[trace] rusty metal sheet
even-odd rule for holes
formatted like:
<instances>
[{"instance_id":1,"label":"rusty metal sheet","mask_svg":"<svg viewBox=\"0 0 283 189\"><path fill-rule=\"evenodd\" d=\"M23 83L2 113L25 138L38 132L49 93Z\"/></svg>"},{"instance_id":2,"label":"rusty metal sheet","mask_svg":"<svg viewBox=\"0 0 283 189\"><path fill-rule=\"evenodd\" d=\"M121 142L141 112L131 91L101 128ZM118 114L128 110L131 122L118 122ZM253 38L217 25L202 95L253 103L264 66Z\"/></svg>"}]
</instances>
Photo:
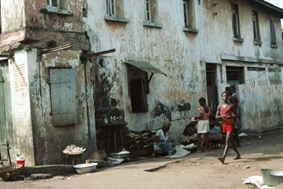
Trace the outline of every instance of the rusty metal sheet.
<instances>
[{"instance_id":1,"label":"rusty metal sheet","mask_svg":"<svg viewBox=\"0 0 283 189\"><path fill-rule=\"evenodd\" d=\"M154 74L158 73L163 74L166 76L167 76L166 74L156 67L147 62L143 61L128 60L124 62L126 63L125 64L131 65L136 67L141 70L146 72L150 72Z\"/></svg>"}]
</instances>

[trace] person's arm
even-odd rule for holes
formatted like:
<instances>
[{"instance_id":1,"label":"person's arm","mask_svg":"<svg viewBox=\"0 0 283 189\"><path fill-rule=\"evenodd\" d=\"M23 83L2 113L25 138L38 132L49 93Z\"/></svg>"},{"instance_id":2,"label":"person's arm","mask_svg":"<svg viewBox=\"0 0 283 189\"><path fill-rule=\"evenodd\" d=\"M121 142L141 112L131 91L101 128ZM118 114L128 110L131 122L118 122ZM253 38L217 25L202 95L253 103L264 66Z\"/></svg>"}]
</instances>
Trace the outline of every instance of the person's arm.
<instances>
[{"instance_id":1,"label":"person's arm","mask_svg":"<svg viewBox=\"0 0 283 189\"><path fill-rule=\"evenodd\" d=\"M237 118L238 117L236 109L234 105L232 103L229 111L233 111L231 112L235 115L233 116L225 116L229 119Z\"/></svg>"},{"instance_id":2,"label":"person's arm","mask_svg":"<svg viewBox=\"0 0 283 189\"><path fill-rule=\"evenodd\" d=\"M221 115L220 112L220 105L218 105L216 114L215 119L218 119L225 118L225 115Z\"/></svg>"}]
</instances>

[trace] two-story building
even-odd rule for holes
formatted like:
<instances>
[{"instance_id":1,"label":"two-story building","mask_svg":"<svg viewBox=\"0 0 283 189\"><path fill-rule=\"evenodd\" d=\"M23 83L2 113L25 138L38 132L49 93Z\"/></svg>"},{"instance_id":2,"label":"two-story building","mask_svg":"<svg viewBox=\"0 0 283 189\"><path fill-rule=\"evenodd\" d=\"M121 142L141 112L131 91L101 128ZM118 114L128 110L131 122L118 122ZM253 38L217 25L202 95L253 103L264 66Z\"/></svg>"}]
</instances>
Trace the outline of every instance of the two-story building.
<instances>
[{"instance_id":1,"label":"two-story building","mask_svg":"<svg viewBox=\"0 0 283 189\"><path fill-rule=\"evenodd\" d=\"M115 48L117 52L98 57L94 61L94 71L96 76L95 105L96 120L100 118L105 114L112 116L124 117L128 124L129 129L134 130L154 129L159 128L165 119L170 119L172 126L169 134L172 139L179 140L180 137L189 117L197 115L198 99L202 97L208 98L208 103L214 111L221 100L221 93L229 86L233 87L240 101L241 126L243 130L256 131L282 125L282 80L283 50L281 33L280 20L283 16L283 10L262 0L180 0L176 1L164 0L139 0L135 1L119 0L100 0L95 2L88 1L88 15L86 19L86 24L92 51L97 51Z\"/></svg>"}]
</instances>

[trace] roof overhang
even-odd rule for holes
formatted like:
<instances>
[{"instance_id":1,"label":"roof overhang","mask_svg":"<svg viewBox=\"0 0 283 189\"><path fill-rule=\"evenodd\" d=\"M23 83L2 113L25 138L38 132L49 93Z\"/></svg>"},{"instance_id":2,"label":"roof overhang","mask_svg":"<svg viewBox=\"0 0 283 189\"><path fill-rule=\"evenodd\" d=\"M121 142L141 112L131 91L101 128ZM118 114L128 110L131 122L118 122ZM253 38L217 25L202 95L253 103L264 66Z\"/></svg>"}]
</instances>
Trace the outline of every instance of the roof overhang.
<instances>
[{"instance_id":1,"label":"roof overhang","mask_svg":"<svg viewBox=\"0 0 283 189\"><path fill-rule=\"evenodd\" d=\"M274 5L263 0L252 0L252 2L254 2L263 6L267 8L272 10L273 11L274 11L279 14L282 19L283 17L283 9L280 8Z\"/></svg>"},{"instance_id":2,"label":"roof overhang","mask_svg":"<svg viewBox=\"0 0 283 189\"><path fill-rule=\"evenodd\" d=\"M133 66L145 72L149 72L153 74L159 73L160 74L165 74L163 75L167 76L166 74L156 67L152 65L145 61L130 60L126 60L125 63L126 64Z\"/></svg>"}]
</instances>

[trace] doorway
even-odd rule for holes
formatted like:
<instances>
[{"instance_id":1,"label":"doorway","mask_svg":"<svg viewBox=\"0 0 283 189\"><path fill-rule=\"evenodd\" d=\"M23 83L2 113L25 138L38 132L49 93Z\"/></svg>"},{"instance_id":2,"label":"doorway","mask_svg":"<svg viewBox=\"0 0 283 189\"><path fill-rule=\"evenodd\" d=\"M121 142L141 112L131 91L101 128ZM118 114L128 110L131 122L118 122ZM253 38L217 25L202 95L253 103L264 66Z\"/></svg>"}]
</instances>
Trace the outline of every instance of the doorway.
<instances>
[{"instance_id":1,"label":"doorway","mask_svg":"<svg viewBox=\"0 0 283 189\"><path fill-rule=\"evenodd\" d=\"M217 77L217 64L207 63L206 66L206 72L207 90L207 103L208 105L214 113L216 113L218 104L219 104L218 97Z\"/></svg>"}]
</instances>

